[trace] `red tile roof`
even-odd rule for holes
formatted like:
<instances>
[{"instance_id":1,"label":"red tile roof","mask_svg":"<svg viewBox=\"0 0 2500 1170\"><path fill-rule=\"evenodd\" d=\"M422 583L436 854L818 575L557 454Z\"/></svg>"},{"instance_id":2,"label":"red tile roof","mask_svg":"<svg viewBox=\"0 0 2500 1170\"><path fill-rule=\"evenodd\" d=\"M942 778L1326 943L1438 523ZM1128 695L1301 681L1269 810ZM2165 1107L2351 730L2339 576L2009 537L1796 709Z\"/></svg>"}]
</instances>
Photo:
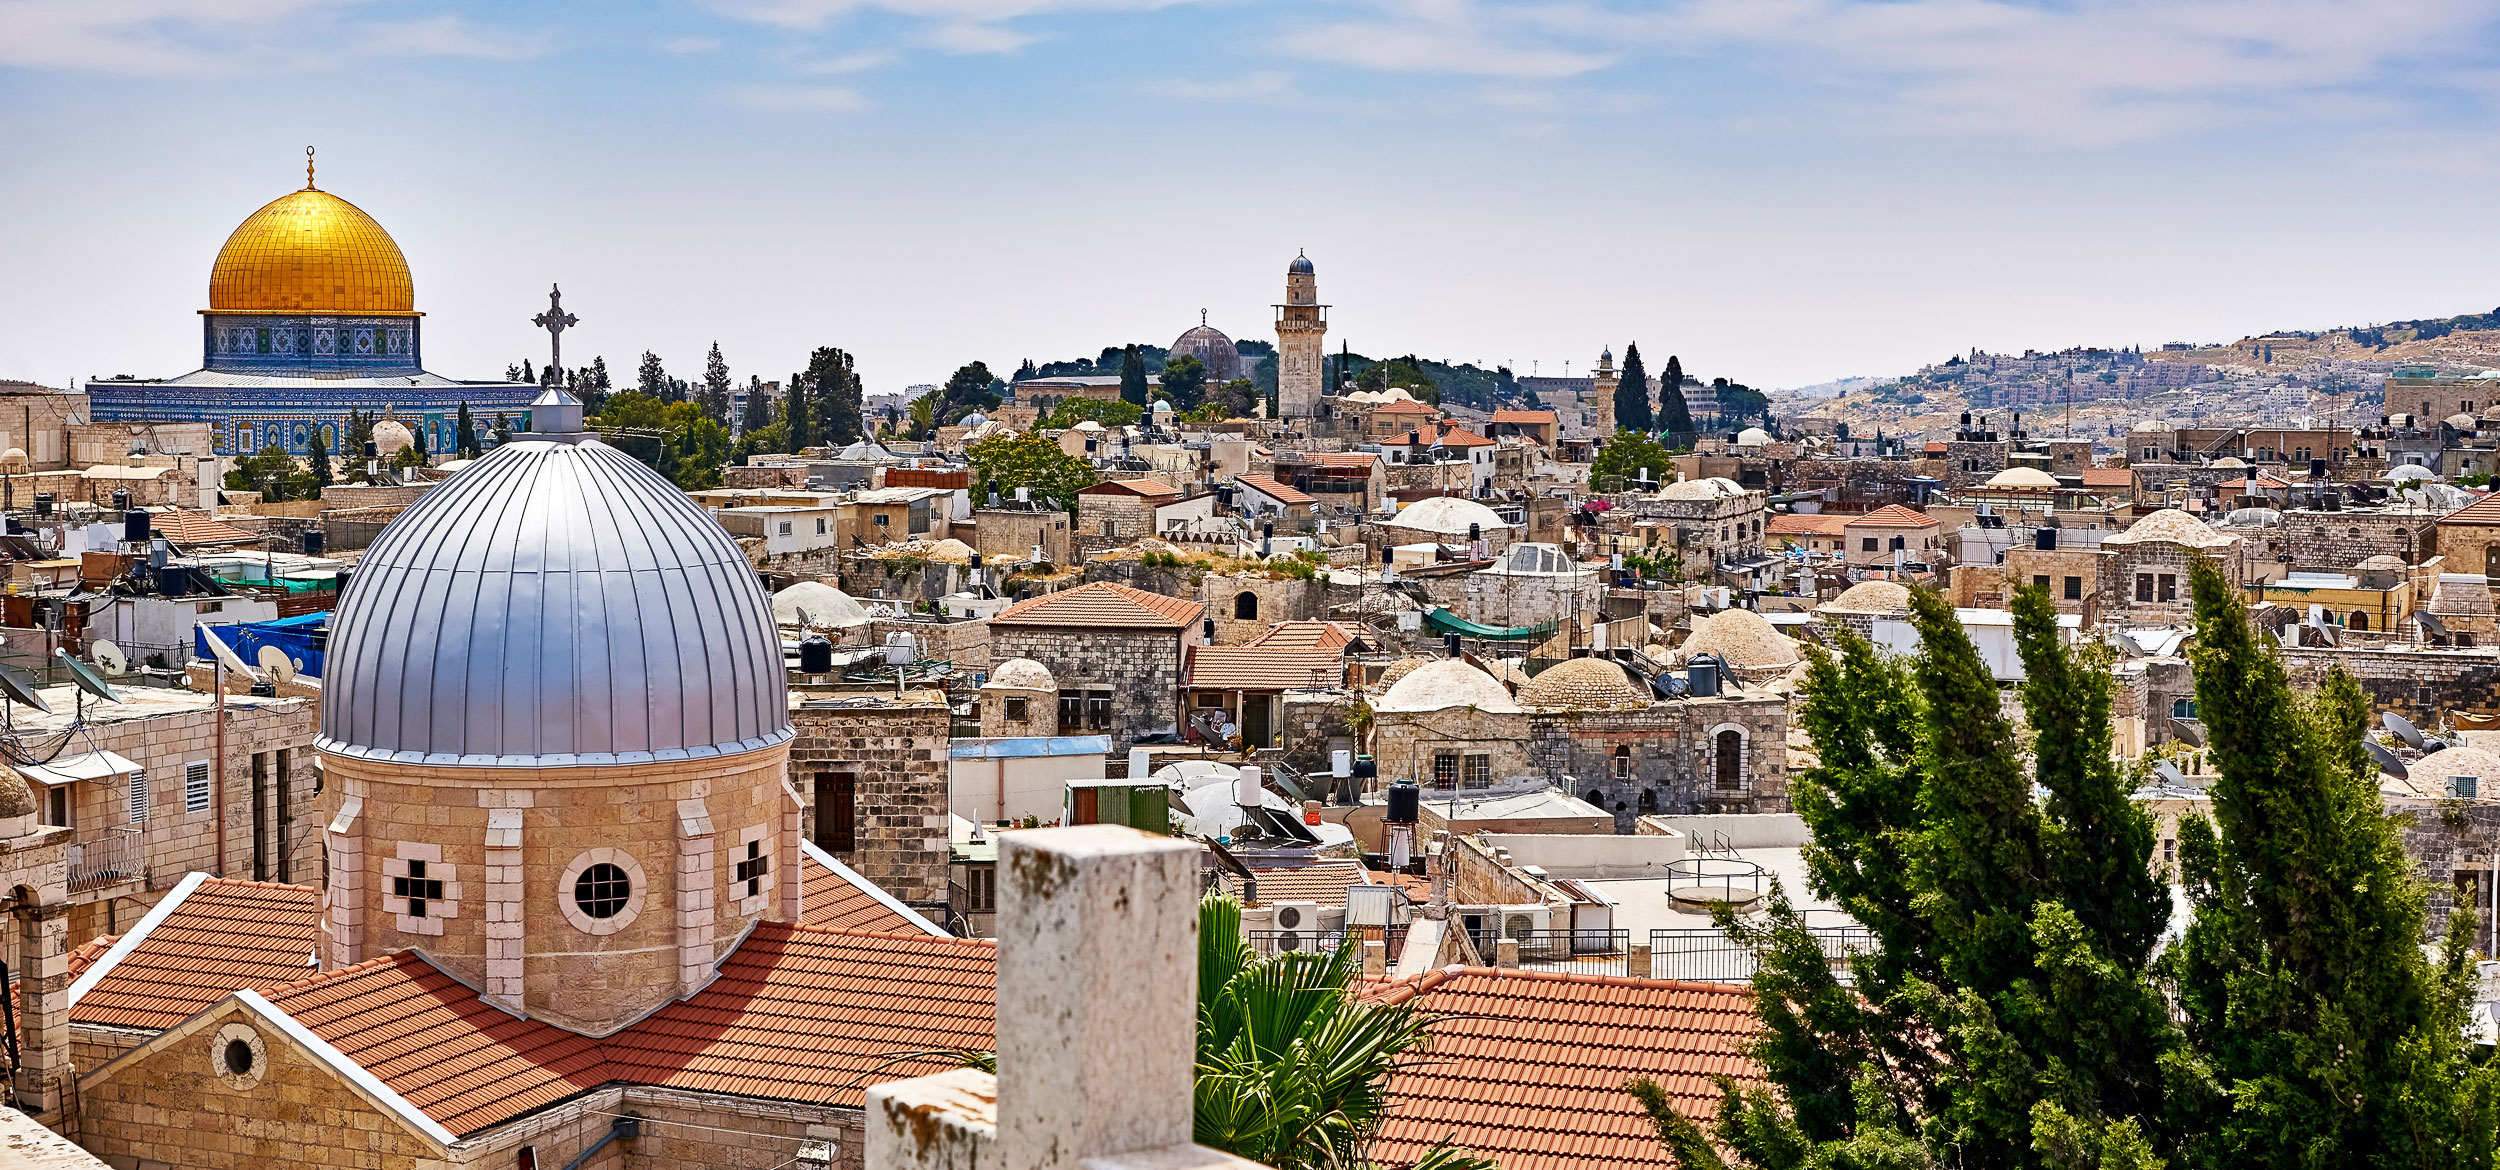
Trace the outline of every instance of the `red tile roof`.
<instances>
[{"instance_id":1,"label":"red tile roof","mask_svg":"<svg viewBox=\"0 0 2500 1170\"><path fill-rule=\"evenodd\" d=\"M1922 528L1940 525L1940 521L1905 506L1895 504L1846 520L1846 527Z\"/></svg>"},{"instance_id":2,"label":"red tile roof","mask_svg":"<svg viewBox=\"0 0 2500 1170\"><path fill-rule=\"evenodd\" d=\"M2500 526L2500 491L2484 496L2440 518L2437 523L2444 525L2482 526Z\"/></svg>"},{"instance_id":3,"label":"red tile roof","mask_svg":"<svg viewBox=\"0 0 2500 1170\"><path fill-rule=\"evenodd\" d=\"M1369 630L1351 623L1314 620L1295 620L1277 623L1248 642L1248 646L1288 649L1304 648L1338 650L1358 642L1369 643L1375 641Z\"/></svg>"},{"instance_id":4,"label":"red tile roof","mask_svg":"<svg viewBox=\"0 0 2500 1170\"><path fill-rule=\"evenodd\" d=\"M1757 1066L1740 1052L1758 1027L1749 987L1532 971L1450 967L1392 985L1379 994L1393 1001L1415 998L1434 1016L1432 1052L1398 1072L1389 1085L1391 1103L1372 1156L1387 1165L1409 1162L1443 1139L1499 1160L1504 1170L1672 1170L1676 1165L1641 1108L1620 1086L1642 1074L1659 1082L1681 1114L1707 1124L1720 1098L1711 1076L1724 1073L1747 1087L1762 1084Z\"/></svg>"},{"instance_id":5,"label":"red tile roof","mask_svg":"<svg viewBox=\"0 0 2500 1170\"><path fill-rule=\"evenodd\" d=\"M1378 406L1374 414L1415 414L1429 416L1437 416L1437 409L1417 401L1401 400Z\"/></svg>"},{"instance_id":6,"label":"red tile roof","mask_svg":"<svg viewBox=\"0 0 2500 1170\"><path fill-rule=\"evenodd\" d=\"M1163 629L1184 628L1200 619L1204 604L1108 582L1096 582L1027 599L1005 609L990 620L992 625L1064 626Z\"/></svg>"},{"instance_id":7,"label":"red tile roof","mask_svg":"<svg viewBox=\"0 0 2500 1170\"><path fill-rule=\"evenodd\" d=\"M206 513L180 510L163 510L151 512L150 529L177 545L204 545L248 543L260 540L260 535L216 520Z\"/></svg>"},{"instance_id":8,"label":"red tile roof","mask_svg":"<svg viewBox=\"0 0 2500 1170\"><path fill-rule=\"evenodd\" d=\"M2132 468L2095 468L2084 468L2079 475L2085 488L2108 488L2113 487L2130 488L2134 486L2135 474Z\"/></svg>"},{"instance_id":9,"label":"red tile roof","mask_svg":"<svg viewBox=\"0 0 2500 1170\"><path fill-rule=\"evenodd\" d=\"M199 876L201 880L178 887L152 912L85 971L102 970L94 982L78 993L71 1010L72 1022L156 1031L171 1027L236 990L274 988L299 981L312 972L320 909L318 893L310 887Z\"/></svg>"},{"instance_id":10,"label":"red tile roof","mask_svg":"<svg viewBox=\"0 0 2500 1170\"><path fill-rule=\"evenodd\" d=\"M594 1039L501 1011L411 951L320 975L268 993L266 998L454 1134L472 1133L599 1086L617 1082L858 1108L868 1085L942 1070L950 1064L942 1056L889 1063L896 1053L963 1047L994 1048L995 947L987 942L847 932L762 922L725 961L705 989L605 1038Z\"/></svg>"},{"instance_id":11,"label":"red tile roof","mask_svg":"<svg viewBox=\"0 0 2500 1170\"><path fill-rule=\"evenodd\" d=\"M1497 441L1456 426L1442 428L1437 437L1427 437L1427 445L1435 441L1444 447L1469 448L1498 445Z\"/></svg>"},{"instance_id":12,"label":"red tile roof","mask_svg":"<svg viewBox=\"0 0 2500 1170\"><path fill-rule=\"evenodd\" d=\"M1494 423L1545 424L1558 424L1558 417L1555 411L1549 409L1541 410L1499 409L1492 413L1490 421Z\"/></svg>"},{"instance_id":13,"label":"red tile roof","mask_svg":"<svg viewBox=\"0 0 2500 1170\"><path fill-rule=\"evenodd\" d=\"M1205 647L1190 647L1184 685L1195 689L1260 691L1339 686L1344 680L1344 659L1340 650L1311 648L1290 649L1270 646Z\"/></svg>"},{"instance_id":14,"label":"red tile roof","mask_svg":"<svg viewBox=\"0 0 2500 1170\"><path fill-rule=\"evenodd\" d=\"M1314 498L1267 475L1238 475L1236 481L1286 505L1303 505L1315 503Z\"/></svg>"},{"instance_id":15,"label":"red tile roof","mask_svg":"<svg viewBox=\"0 0 2500 1170\"><path fill-rule=\"evenodd\" d=\"M1271 905L1280 901L1307 901L1329 906L1344 906L1347 887L1376 884L1359 861L1347 859L1317 860L1300 868L1254 868L1260 904Z\"/></svg>"},{"instance_id":16,"label":"red tile roof","mask_svg":"<svg viewBox=\"0 0 2500 1170\"><path fill-rule=\"evenodd\" d=\"M1081 489L1077 494L1084 495L1130 495L1150 497L1179 496L1183 494L1180 489L1157 479L1141 478L1106 481Z\"/></svg>"},{"instance_id":17,"label":"red tile roof","mask_svg":"<svg viewBox=\"0 0 2500 1170\"><path fill-rule=\"evenodd\" d=\"M802 924L813 927L917 935L928 935L930 931L897 908L861 876L834 861L832 865L809 844L802 843Z\"/></svg>"},{"instance_id":18,"label":"red tile roof","mask_svg":"<svg viewBox=\"0 0 2500 1170\"><path fill-rule=\"evenodd\" d=\"M1380 456L1373 452L1314 452L1307 455L1309 459L1324 467L1368 467L1380 463Z\"/></svg>"},{"instance_id":19,"label":"red tile roof","mask_svg":"<svg viewBox=\"0 0 2500 1170\"><path fill-rule=\"evenodd\" d=\"M1765 525L1765 534L1775 536L1839 537L1850 516L1822 513L1815 514L1787 513L1773 516Z\"/></svg>"}]
</instances>

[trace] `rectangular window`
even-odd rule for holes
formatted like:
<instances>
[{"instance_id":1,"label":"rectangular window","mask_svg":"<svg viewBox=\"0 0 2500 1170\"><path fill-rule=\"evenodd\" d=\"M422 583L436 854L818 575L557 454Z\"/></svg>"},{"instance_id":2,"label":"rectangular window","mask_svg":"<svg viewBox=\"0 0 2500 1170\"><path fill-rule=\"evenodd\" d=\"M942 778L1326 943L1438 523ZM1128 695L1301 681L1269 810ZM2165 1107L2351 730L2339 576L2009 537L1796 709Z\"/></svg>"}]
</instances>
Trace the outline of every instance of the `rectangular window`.
<instances>
[{"instance_id":1,"label":"rectangular window","mask_svg":"<svg viewBox=\"0 0 2500 1170\"><path fill-rule=\"evenodd\" d=\"M1879 539L1874 537L1863 537L1861 543L1861 552L1880 552Z\"/></svg>"},{"instance_id":2,"label":"rectangular window","mask_svg":"<svg viewBox=\"0 0 2500 1170\"><path fill-rule=\"evenodd\" d=\"M1447 789L1456 787L1459 765L1459 756L1455 753L1443 752L1435 754L1433 762L1433 784L1434 788Z\"/></svg>"},{"instance_id":3,"label":"rectangular window","mask_svg":"<svg viewBox=\"0 0 2500 1170\"><path fill-rule=\"evenodd\" d=\"M2080 600L2082 596L2082 577L2069 575L2065 577L2063 591L2065 599L2072 600Z\"/></svg>"},{"instance_id":4,"label":"rectangular window","mask_svg":"<svg viewBox=\"0 0 2500 1170\"><path fill-rule=\"evenodd\" d=\"M1004 717L1007 721L1020 723L1029 721L1029 700L1023 697L1010 697L1004 700Z\"/></svg>"},{"instance_id":5,"label":"rectangular window","mask_svg":"<svg viewBox=\"0 0 2500 1170\"><path fill-rule=\"evenodd\" d=\"M251 771L250 794L251 798L252 870L254 880L265 881L269 878L268 852L266 842L269 824L268 811L269 773L270 753L262 752L251 755Z\"/></svg>"},{"instance_id":6,"label":"rectangular window","mask_svg":"<svg viewBox=\"0 0 2500 1170\"><path fill-rule=\"evenodd\" d=\"M2035 574L2032 583L2035 587L2046 589L2050 584L2050 579L2049 575L2043 574Z\"/></svg>"},{"instance_id":7,"label":"rectangular window","mask_svg":"<svg viewBox=\"0 0 2500 1170\"><path fill-rule=\"evenodd\" d=\"M777 534L781 536L788 536L792 535L792 524L786 520L778 523L778 530Z\"/></svg>"},{"instance_id":8,"label":"rectangular window","mask_svg":"<svg viewBox=\"0 0 2500 1170\"><path fill-rule=\"evenodd\" d=\"M890 519L889 515L882 513L876 513L872 518L873 525L880 528L885 528L890 526Z\"/></svg>"},{"instance_id":9,"label":"rectangular window","mask_svg":"<svg viewBox=\"0 0 2500 1170\"><path fill-rule=\"evenodd\" d=\"M967 899L966 913L994 912L996 908L995 889L995 868L984 866L968 867L965 872Z\"/></svg>"},{"instance_id":10,"label":"rectangular window","mask_svg":"<svg viewBox=\"0 0 2500 1170\"><path fill-rule=\"evenodd\" d=\"M2173 602L2177 600L2177 577L2173 574L2160 574L2159 579L2159 602Z\"/></svg>"},{"instance_id":11,"label":"rectangular window","mask_svg":"<svg viewBox=\"0 0 2500 1170\"><path fill-rule=\"evenodd\" d=\"M426 917L428 903L443 900L443 884L441 880L428 878L425 860L411 859L405 862L408 871L406 875L393 878L393 896L406 901L406 912L410 917L421 918Z\"/></svg>"},{"instance_id":12,"label":"rectangular window","mask_svg":"<svg viewBox=\"0 0 2500 1170\"><path fill-rule=\"evenodd\" d=\"M2154 584L2152 575L2140 573L2136 578L2136 586L2135 593L2137 601L2148 603L2154 600Z\"/></svg>"},{"instance_id":13,"label":"rectangular window","mask_svg":"<svg viewBox=\"0 0 2500 1170\"><path fill-rule=\"evenodd\" d=\"M815 520L815 526L816 534L821 535L827 534L828 528L826 517L817 517Z\"/></svg>"},{"instance_id":14,"label":"rectangular window","mask_svg":"<svg viewBox=\"0 0 2500 1170\"><path fill-rule=\"evenodd\" d=\"M128 780L128 803L129 823L137 825L149 820L149 788L147 775L144 770L134 770Z\"/></svg>"},{"instance_id":15,"label":"rectangular window","mask_svg":"<svg viewBox=\"0 0 2500 1170\"><path fill-rule=\"evenodd\" d=\"M1081 728L1084 708L1084 698L1080 692L1062 691L1059 695L1059 716L1058 723L1061 734L1069 734Z\"/></svg>"},{"instance_id":16,"label":"rectangular window","mask_svg":"<svg viewBox=\"0 0 2500 1170\"><path fill-rule=\"evenodd\" d=\"M816 772L814 776L815 815L814 832L815 844L830 853L847 854L855 849L856 775L850 772Z\"/></svg>"},{"instance_id":17,"label":"rectangular window","mask_svg":"<svg viewBox=\"0 0 2500 1170\"><path fill-rule=\"evenodd\" d=\"M763 890L763 880L769 868L769 858L763 854L760 841L748 841L745 846L744 856L736 862L733 881L744 883L746 888L745 896L751 898L759 896Z\"/></svg>"},{"instance_id":18,"label":"rectangular window","mask_svg":"<svg viewBox=\"0 0 2500 1170\"><path fill-rule=\"evenodd\" d=\"M1464 786L1471 789L1485 789L1490 787L1492 776L1491 759L1489 754L1468 754L1464 761Z\"/></svg>"},{"instance_id":19,"label":"rectangular window","mask_svg":"<svg viewBox=\"0 0 2500 1170\"><path fill-rule=\"evenodd\" d=\"M1107 730L1111 725L1111 699L1107 693L1095 693L1088 697L1086 705L1086 726L1088 730L1098 731Z\"/></svg>"},{"instance_id":20,"label":"rectangular window","mask_svg":"<svg viewBox=\"0 0 2500 1170\"><path fill-rule=\"evenodd\" d=\"M186 763L184 770L184 810L185 814L209 811L211 804L211 764L205 760Z\"/></svg>"},{"instance_id":21,"label":"rectangular window","mask_svg":"<svg viewBox=\"0 0 2500 1170\"><path fill-rule=\"evenodd\" d=\"M46 815L45 824L57 827L74 828L74 804L70 785L49 786L46 791Z\"/></svg>"}]
</instances>

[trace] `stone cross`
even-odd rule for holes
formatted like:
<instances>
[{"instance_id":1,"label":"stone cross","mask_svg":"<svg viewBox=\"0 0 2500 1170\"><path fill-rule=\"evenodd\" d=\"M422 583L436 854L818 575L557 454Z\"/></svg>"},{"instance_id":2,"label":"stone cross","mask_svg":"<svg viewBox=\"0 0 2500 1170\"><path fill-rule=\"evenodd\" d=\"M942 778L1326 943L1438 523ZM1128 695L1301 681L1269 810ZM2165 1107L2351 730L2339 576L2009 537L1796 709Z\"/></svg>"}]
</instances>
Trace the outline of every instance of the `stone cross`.
<instances>
[{"instance_id":1,"label":"stone cross","mask_svg":"<svg viewBox=\"0 0 2500 1170\"><path fill-rule=\"evenodd\" d=\"M563 367L561 361L561 333L567 328L577 323L578 318L562 310L560 300L560 288L551 284L550 305L548 311L533 318L533 323L548 332L551 338L551 358L550 369L556 371L560 385Z\"/></svg>"}]
</instances>

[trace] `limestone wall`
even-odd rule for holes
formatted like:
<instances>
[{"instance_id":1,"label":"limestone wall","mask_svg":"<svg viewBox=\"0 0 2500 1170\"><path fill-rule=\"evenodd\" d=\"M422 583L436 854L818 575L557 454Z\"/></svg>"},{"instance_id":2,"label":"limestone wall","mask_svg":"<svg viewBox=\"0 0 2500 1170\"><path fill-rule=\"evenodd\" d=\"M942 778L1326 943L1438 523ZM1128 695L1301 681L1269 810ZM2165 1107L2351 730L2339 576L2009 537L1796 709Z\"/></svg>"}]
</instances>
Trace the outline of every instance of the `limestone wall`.
<instances>
[{"instance_id":1,"label":"limestone wall","mask_svg":"<svg viewBox=\"0 0 2500 1170\"><path fill-rule=\"evenodd\" d=\"M805 703L791 713L797 733L789 758L790 783L807 805L803 833L831 851L816 802L816 776L823 773L848 773L854 778L853 848L836 856L898 899L918 903L942 901L947 897L948 838L949 711L931 692L914 692L912 699L898 704L890 697L845 705Z\"/></svg>"},{"instance_id":2,"label":"limestone wall","mask_svg":"<svg viewBox=\"0 0 2500 1170\"><path fill-rule=\"evenodd\" d=\"M1107 732L1113 736L1114 754L1121 754L1138 735L1175 728L1178 721L1182 643L1196 644L1196 628L1178 630L1091 630L1013 625L991 626L991 656L995 662L1014 657L1032 658L1049 669L1063 691L1102 688L1111 695L1109 727L1071 726L1064 720L1059 733L1066 735Z\"/></svg>"},{"instance_id":3,"label":"limestone wall","mask_svg":"<svg viewBox=\"0 0 2500 1170\"><path fill-rule=\"evenodd\" d=\"M2376 712L2393 711L2419 723L2435 723L2439 715L2447 711L2500 712L2500 652L2492 649L2411 649L2283 648L2278 653L2294 687L2308 689L2321 684L2330 668L2339 665L2354 675L2371 698Z\"/></svg>"},{"instance_id":4,"label":"limestone wall","mask_svg":"<svg viewBox=\"0 0 2500 1170\"><path fill-rule=\"evenodd\" d=\"M1632 833L1636 819L1650 813L1781 813L1790 808L1786 764L1787 704L1771 697L1736 696L1654 703L1638 711L1536 712L1529 717L1527 753L1531 768L1561 784L1569 775L1573 793L1615 814L1617 832ZM1738 731L1744 745L1737 787L1721 788L1716 779L1715 735L1729 728ZM1618 777L1618 758L1629 759L1629 775Z\"/></svg>"}]
</instances>

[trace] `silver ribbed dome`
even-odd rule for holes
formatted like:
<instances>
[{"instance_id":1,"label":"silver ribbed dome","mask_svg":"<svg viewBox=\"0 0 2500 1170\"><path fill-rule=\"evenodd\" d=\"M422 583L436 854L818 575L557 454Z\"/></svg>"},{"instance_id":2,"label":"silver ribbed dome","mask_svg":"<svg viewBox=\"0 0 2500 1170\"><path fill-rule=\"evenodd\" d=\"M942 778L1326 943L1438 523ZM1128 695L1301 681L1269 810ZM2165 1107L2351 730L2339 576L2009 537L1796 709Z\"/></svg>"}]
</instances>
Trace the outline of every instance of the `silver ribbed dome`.
<instances>
[{"instance_id":1,"label":"silver ribbed dome","mask_svg":"<svg viewBox=\"0 0 2500 1170\"><path fill-rule=\"evenodd\" d=\"M769 599L733 540L673 485L636 460L604 444L518 441L504 445L419 499L383 531L362 559L332 623L319 747L338 754L404 763L510 766L594 765L726 755L770 746L790 739L784 668Z\"/></svg>"}]
</instances>

